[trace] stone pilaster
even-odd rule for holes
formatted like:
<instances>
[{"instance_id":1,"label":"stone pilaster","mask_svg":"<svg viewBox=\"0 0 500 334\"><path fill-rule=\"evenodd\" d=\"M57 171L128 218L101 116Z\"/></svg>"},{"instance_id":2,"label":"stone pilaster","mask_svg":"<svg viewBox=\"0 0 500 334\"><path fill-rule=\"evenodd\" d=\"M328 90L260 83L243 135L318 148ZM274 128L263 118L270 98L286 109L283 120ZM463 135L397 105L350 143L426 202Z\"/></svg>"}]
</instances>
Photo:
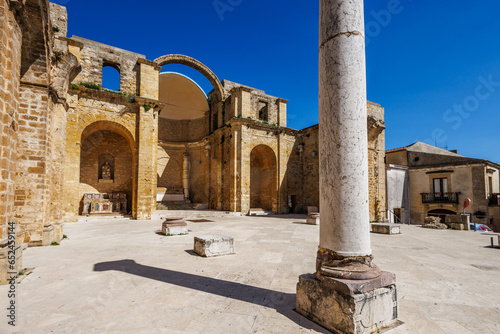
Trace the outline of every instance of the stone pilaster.
<instances>
[{"instance_id":1,"label":"stone pilaster","mask_svg":"<svg viewBox=\"0 0 500 334\"><path fill-rule=\"evenodd\" d=\"M158 131L158 105L150 105L158 102L141 98L136 98L137 102L141 105L138 116L138 123L139 121L137 140L137 169L136 188L135 213L133 209L133 217L140 220L151 219L151 214L155 212L157 180L157 165L156 161L157 153Z\"/></svg>"},{"instance_id":2,"label":"stone pilaster","mask_svg":"<svg viewBox=\"0 0 500 334\"><path fill-rule=\"evenodd\" d=\"M369 214L366 79L363 5L363 0L320 0L320 9L319 93L320 161L320 204L321 208L320 241L316 264L316 275L301 275L297 288L297 311L334 332L345 333L370 333L395 324L398 312L395 279L393 274L381 271L373 264L370 245Z\"/></svg>"},{"instance_id":3,"label":"stone pilaster","mask_svg":"<svg viewBox=\"0 0 500 334\"><path fill-rule=\"evenodd\" d=\"M190 157L189 153L185 152L183 156L183 183L184 199L186 202L189 201L190 195L189 196L190 188L189 184L190 170Z\"/></svg>"}]
</instances>

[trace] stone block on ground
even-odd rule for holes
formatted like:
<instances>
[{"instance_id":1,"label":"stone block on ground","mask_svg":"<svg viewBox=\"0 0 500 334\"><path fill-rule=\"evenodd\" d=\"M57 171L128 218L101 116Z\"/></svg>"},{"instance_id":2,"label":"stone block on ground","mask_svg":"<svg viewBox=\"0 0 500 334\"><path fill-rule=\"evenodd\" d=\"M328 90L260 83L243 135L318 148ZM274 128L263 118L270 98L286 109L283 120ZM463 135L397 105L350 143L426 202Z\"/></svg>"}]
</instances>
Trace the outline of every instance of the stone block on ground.
<instances>
[{"instance_id":1,"label":"stone block on ground","mask_svg":"<svg viewBox=\"0 0 500 334\"><path fill-rule=\"evenodd\" d=\"M188 234L188 232L187 223L182 220L169 220L167 219L162 225L162 233L167 236L180 235Z\"/></svg>"},{"instance_id":2,"label":"stone block on ground","mask_svg":"<svg viewBox=\"0 0 500 334\"><path fill-rule=\"evenodd\" d=\"M52 244L53 241L54 243L54 226L52 225L48 225L43 227L42 242L42 246L47 246Z\"/></svg>"},{"instance_id":3,"label":"stone block on ground","mask_svg":"<svg viewBox=\"0 0 500 334\"><path fill-rule=\"evenodd\" d=\"M335 333L363 334L376 332L381 329L398 325L398 306L396 284L389 278L391 274L387 272L389 285L378 288L371 287L366 293L350 293L328 285L318 280L311 274L301 275L297 284L296 307L297 312ZM341 283L349 280L336 280ZM351 279L350 283L358 284ZM380 283L385 283L383 278ZM340 284L339 287L348 285Z\"/></svg>"},{"instance_id":4,"label":"stone block on ground","mask_svg":"<svg viewBox=\"0 0 500 334\"><path fill-rule=\"evenodd\" d=\"M234 238L229 236L223 235L207 235L205 236L199 236L194 238L194 252L203 257L210 257L217 256L234 254Z\"/></svg>"},{"instance_id":5,"label":"stone block on ground","mask_svg":"<svg viewBox=\"0 0 500 334\"><path fill-rule=\"evenodd\" d=\"M400 234L400 226L398 225L386 223L372 223L371 226L371 232L375 233L392 235L396 234Z\"/></svg>"},{"instance_id":6,"label":"stone block on ground","mask_svg":"<svg viewBox=\"0 0 500 334\"><path fill-rule=\"evenodd\" d=\"M310 213L307 218L306 220L306 224L313 225L319 225L320 223L320 214L318 213Z\"/></svg>"},{"instance_id":7,"label":"stone block on ground","mask_svg":"<svg viewBox=\"0 0 500 334\"><path fill-rule=\"evenodd\" d=\"M195 206L195 210L208 210L209 208L208 203L203 203L205 204L198 204Z\"/></svg>"}]
</instances>

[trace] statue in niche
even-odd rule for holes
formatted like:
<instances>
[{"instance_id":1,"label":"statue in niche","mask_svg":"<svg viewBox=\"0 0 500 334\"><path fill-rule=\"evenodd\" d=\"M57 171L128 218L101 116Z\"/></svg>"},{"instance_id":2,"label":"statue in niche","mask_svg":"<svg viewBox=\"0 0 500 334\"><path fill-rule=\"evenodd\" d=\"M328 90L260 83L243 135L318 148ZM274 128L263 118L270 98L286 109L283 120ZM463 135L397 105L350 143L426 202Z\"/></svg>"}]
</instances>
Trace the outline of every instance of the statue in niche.
<instances>
[{"instance_id":1,"label":"statue in niche","mask_svg":"<svg viewBox=\"0 0 500 334\"><path fill-rule=\"evenodd\" d=\"M102 166L102 179L105 180L110 180L111 178L111 167L108 162L104 162L106 163Z\"/></svg>"}]
</instances>

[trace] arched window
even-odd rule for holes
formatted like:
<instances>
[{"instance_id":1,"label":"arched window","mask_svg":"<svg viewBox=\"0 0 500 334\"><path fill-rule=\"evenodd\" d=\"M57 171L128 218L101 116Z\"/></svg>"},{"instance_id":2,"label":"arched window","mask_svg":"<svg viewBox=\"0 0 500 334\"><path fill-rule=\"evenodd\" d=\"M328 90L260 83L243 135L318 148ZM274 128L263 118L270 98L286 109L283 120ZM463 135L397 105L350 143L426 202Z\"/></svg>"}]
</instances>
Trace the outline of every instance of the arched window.
<instances>
[{"instance_id":1,"label":"arched window","mask_svg":"<svg viewBox=\"0 0 500 334\"><path fill-rule=\"evenodd\" d=\"M102 86L103 88L115 91L120 91L120 73L119 66L115 64L111 63L106 63L106 61L103 65L102 74Z\"/></svg>"}]
</instances>

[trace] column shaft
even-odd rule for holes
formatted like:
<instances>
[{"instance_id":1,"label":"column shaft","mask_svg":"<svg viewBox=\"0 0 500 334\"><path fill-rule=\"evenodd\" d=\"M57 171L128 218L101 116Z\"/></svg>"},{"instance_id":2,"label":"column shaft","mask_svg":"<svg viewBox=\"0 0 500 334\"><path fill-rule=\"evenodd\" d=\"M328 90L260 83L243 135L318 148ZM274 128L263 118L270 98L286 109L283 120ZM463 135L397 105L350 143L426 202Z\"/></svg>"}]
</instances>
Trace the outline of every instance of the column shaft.
<instances>
[{"instance_id":1,"label":"column shaft","mask_svg":"<svg viewBox=\"0 0 500 334\"><path fill-rule=\"evenodd\" d=\"M320 0L319 94L320 160L320 203L321 209L320 248L332 251L337 255L346 257L371 256L369 228L367 121L365 52L363 6L363 0Z\"/></svg>"}]
</instances>

